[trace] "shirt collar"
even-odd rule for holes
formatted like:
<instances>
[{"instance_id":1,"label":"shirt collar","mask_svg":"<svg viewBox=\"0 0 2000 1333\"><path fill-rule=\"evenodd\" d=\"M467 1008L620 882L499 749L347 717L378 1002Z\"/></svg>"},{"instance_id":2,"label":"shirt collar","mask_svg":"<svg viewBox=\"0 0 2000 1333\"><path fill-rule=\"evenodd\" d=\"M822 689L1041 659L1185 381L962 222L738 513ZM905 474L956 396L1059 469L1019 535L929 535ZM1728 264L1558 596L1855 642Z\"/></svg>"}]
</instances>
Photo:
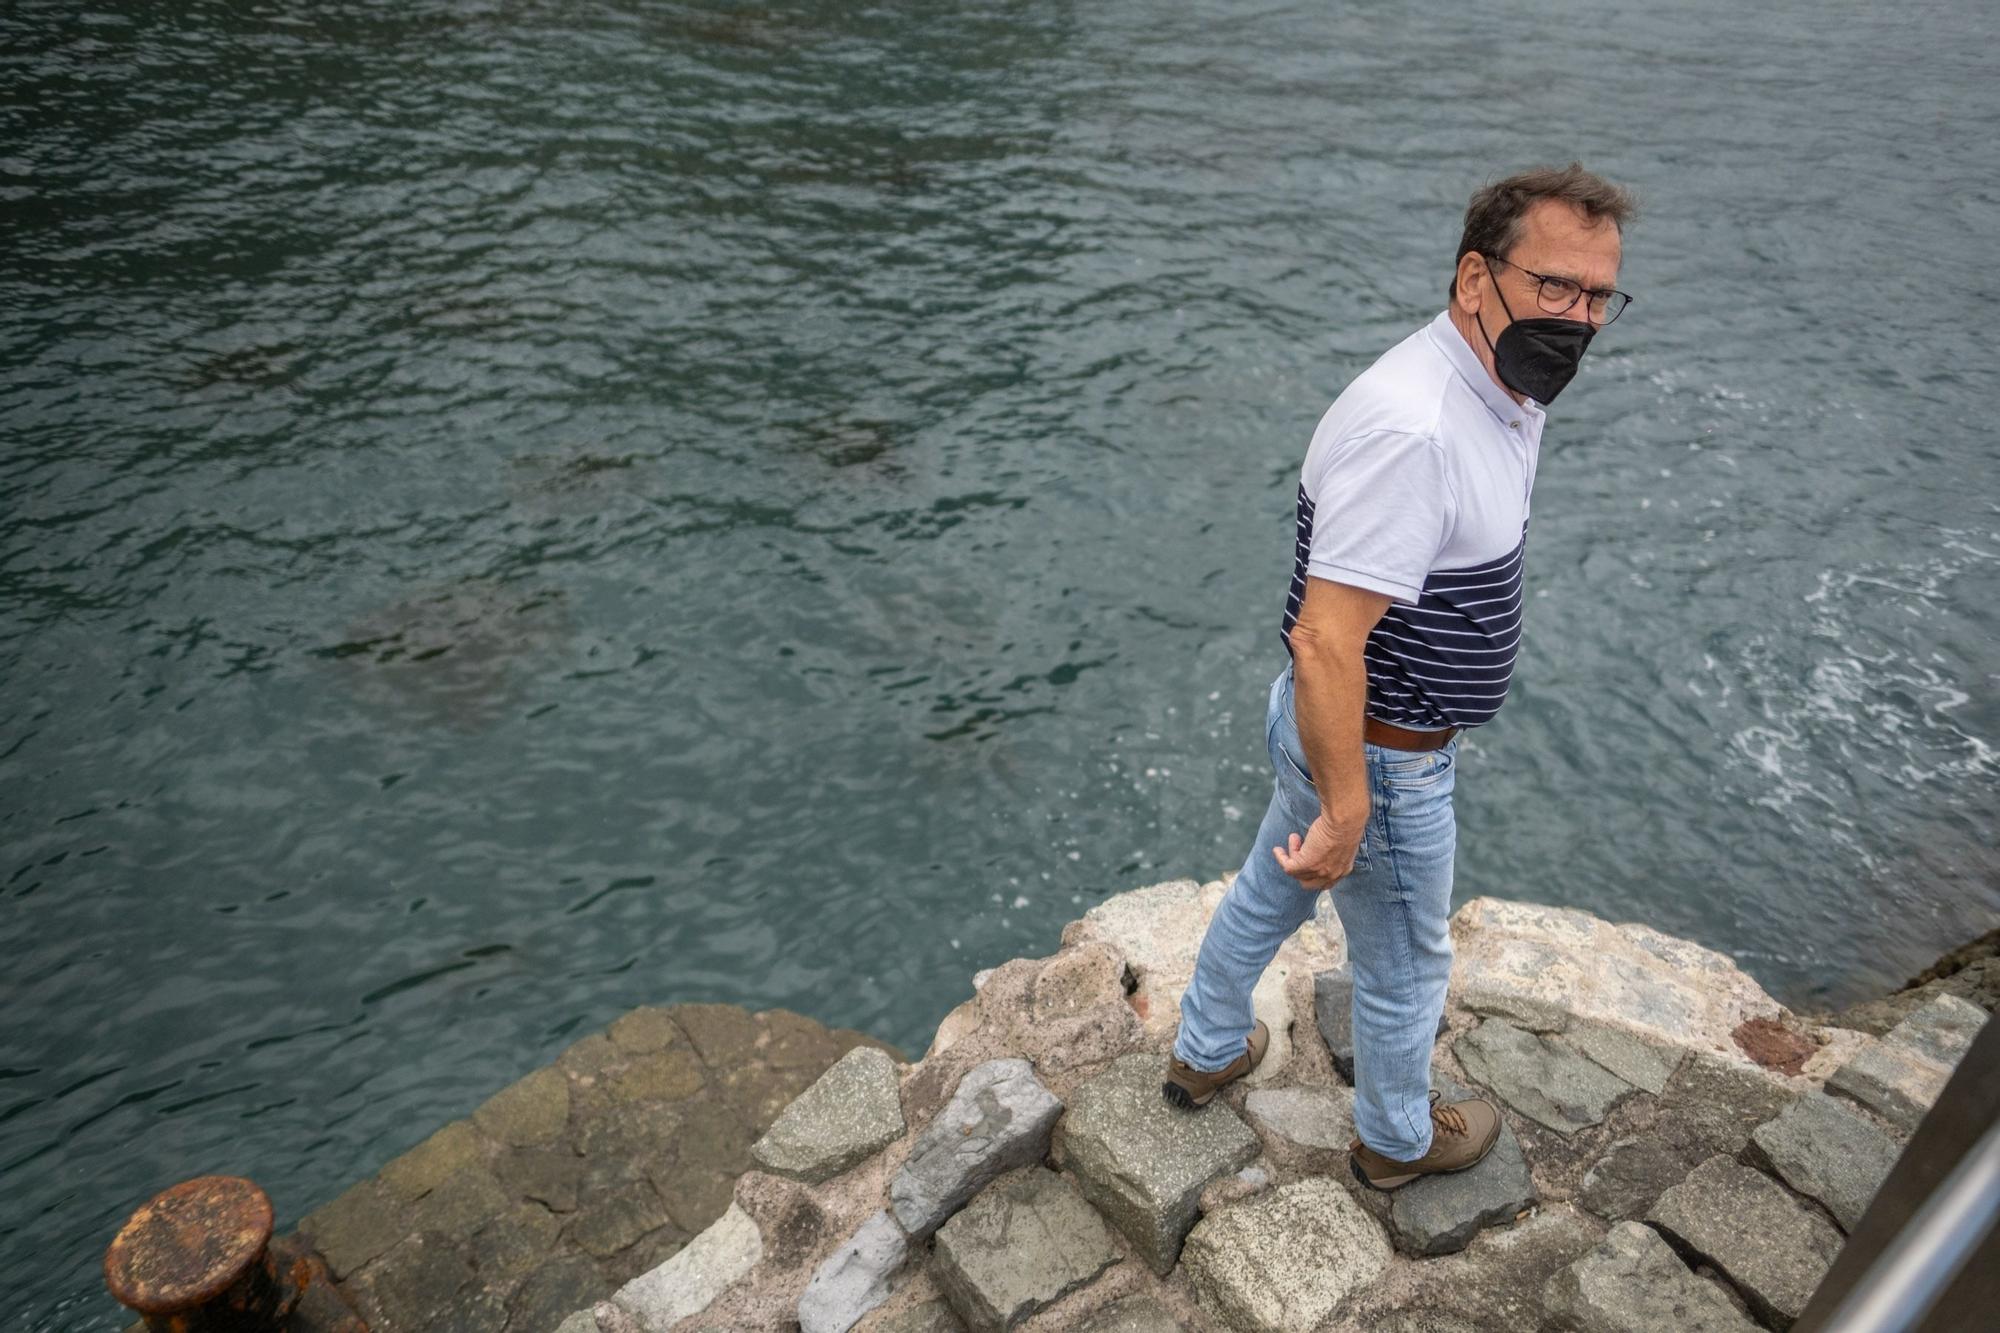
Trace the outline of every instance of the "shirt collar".
<instances>
[{"instance_id":1,"label":"shirt collar","mask_svg":"<svg viewBox=\"0 0 2000 1333\"><path fill-rule=\"evenodd\" d=\"M1531 398L1524 404L1517 404L1495 380L1478 358L1474 350L1453 322L1448 309L1440 313L1427 327L1428 336L1455 371L1504 425L1519 421L1538 421L1546 414L1543 406Z\"/></svg>"}]
</instances>

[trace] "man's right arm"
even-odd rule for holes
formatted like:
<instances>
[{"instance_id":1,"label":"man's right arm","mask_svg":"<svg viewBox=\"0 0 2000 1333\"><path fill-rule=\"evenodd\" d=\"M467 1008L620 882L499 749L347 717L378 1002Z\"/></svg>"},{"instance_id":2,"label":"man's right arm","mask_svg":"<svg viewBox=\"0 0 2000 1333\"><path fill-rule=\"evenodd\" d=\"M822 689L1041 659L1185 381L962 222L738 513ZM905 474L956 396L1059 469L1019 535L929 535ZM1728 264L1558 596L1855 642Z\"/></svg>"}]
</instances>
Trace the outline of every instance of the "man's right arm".
<instances>
[{"instance_id":1,"label":"man's right arm","mask_svg":"<svg viewBox=\"0 0 2000 1333\"><path fill-rule=\"evenodd\" d=\"M1392 602L1390 595L1310 576L1290 638L1294 667L1295 714L1301 743L1321 804L1321 812L1303 840L1294 835L1288 848L1276 851L1280 866L1309 890L1324 889L1350 871L1371 810L1362 735L1367 679L1363 650L1366 638Z\"/></svg>"}]
</instances>

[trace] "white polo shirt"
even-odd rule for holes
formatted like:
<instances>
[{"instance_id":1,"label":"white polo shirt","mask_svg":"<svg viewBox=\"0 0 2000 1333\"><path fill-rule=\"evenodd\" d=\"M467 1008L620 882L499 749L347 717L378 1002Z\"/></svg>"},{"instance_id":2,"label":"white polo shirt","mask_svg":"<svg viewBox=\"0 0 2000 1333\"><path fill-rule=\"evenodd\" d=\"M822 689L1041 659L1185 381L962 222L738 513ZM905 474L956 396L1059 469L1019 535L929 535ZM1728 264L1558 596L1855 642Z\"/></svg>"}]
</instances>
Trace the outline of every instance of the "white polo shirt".
<instances>
[{"instance_id":1,"label":"white polo shirt","mask_svg":"<svg viewBox=\"0 0 2000 1333\"><path fill-rule=\"evenodd\" d=\"M1493 719L1506 694L1520 637L1523 566L1529 507L1545 413L1537 403L1518 405L1494 382L1445 312L1389 350L1347 387L1319 421L1302 469L1298 494L1295 566L1281 631L1288 650L1308 575L1365 588L1395 599L1366 641L1367 715L1410 728L1475 727Z\"/></svg>"}]
</instances>

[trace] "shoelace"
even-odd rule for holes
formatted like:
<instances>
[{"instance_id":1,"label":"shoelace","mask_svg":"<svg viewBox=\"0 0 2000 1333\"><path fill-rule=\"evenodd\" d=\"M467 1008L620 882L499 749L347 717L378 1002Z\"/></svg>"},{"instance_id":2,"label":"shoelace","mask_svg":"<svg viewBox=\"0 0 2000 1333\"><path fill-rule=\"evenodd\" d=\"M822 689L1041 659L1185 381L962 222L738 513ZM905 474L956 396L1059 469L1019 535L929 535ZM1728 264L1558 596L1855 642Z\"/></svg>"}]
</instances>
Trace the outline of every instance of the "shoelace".
<instances>
[{"instance_id":1,"label":"shoelace","mask_svg":"<svg viewBox=\"0 0 2000 1333\"><path fill-rule=\"evenodd\" d=\"M1462 1113L1455 1106L1439 1105L1440 1092L1432 1090L1429 1095L1431 1117L1436 1128L1454 1136L1463 1136L1469 1132L1469 1127Z\"/></svg>"}]
</instances>

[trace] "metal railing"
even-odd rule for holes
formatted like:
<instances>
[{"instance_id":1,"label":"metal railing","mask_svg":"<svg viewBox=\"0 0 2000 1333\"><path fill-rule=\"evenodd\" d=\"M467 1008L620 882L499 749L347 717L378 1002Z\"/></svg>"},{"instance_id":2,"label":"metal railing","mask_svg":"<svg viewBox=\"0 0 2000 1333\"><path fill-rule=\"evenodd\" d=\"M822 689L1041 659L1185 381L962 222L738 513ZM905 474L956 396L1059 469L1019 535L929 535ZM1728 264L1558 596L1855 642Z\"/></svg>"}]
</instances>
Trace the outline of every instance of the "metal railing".
<instances>
[{"instance_id":1,"label":"metal railing","mask_svg":"<svg viewBox=\"0 0 2000 1333\"><path fill-rule=\"evenodd\" d=\"M1917 1327L2000 1219L2000 1121L1995 1122L1903 1227L1892 1243L1875 1259L1825 1325L1827 1333L1904 1333Z\"/></svg>"}]
</instances>

